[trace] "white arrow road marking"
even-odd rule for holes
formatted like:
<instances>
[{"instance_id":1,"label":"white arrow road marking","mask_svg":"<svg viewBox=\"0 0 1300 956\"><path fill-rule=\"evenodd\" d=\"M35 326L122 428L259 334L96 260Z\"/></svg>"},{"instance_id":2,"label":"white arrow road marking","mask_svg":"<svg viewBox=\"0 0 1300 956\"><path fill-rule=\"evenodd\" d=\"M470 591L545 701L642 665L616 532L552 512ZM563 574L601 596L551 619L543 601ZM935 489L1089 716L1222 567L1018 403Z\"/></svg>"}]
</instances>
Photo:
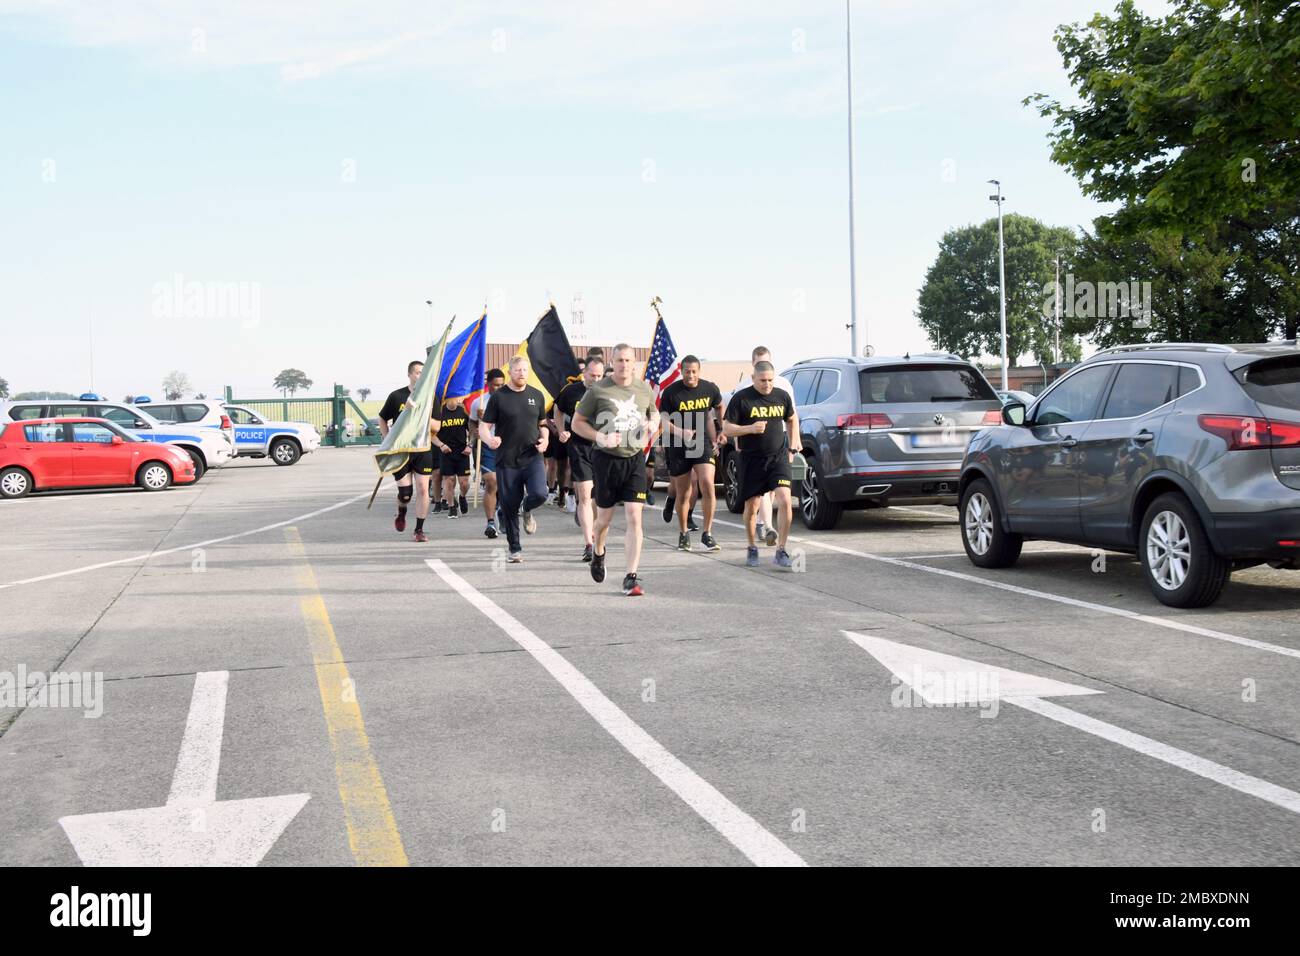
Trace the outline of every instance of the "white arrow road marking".
<instances>
[{"instance_id":1,"label":"white arrow road marking","mask_svg":"<svg viewBox=\"0 0 1300 956\"><path fill-rule=\"evenodd\" d=\"M427 559L426 563L442 579L531 655L610 734L631 754L757 866L806 866L805 861L776 837L668 751L637 724L566 659L514 617L481 593L439 559Z\"/></svg>"},{"instance_id":2,"label":"white arrow road marking","mask_svg":"<svg viewBox=\"0 0 1300 956\"><path fill-rule=\"evenodd\" d=\"M992 697L1091 734L1300 815L1300 794L1228 767L1042 699L1042 697L1095 694L1100 691L1021 673L849 631L843 631L846 637L865 650L931 704L973 703L938 688L969 686L969 681L950 678L950 675L993 674L998 680L980 684ZM914 684L918 675L924 675L923 688Z\"/></svg>"},{"instance_id":3,"label":"white arrow road marking","mask_svg":"<svg viewBox=\"0 0 1300 956\"><path fill-rule=\"evenodd\" d=\"M860 551L817 540L790 535L787 540L869 560L920 571L1009 592L1092 611L1113 615L1145 623L1293 658L1300 658L1300 649L1288 647L1226 633L1177 620L1144 614L1134 611L1010 584L943 568L933 567L910 560ZM743 529L744 525L715 517L715 523Z\"/></svg>"},{"instance_id":4,"label":"white arrow road marking","mask_svg":"<svg viewBox=\"0 0 1300 956\"><path fill-rule=\"evenodd\" d=\"M198 672L182 743L166 806L63 817L59 820L84 865L90 866L256 866L309 799L309 793L218 802L216 796L229 672Z\"/></svg>"}]
</instances>

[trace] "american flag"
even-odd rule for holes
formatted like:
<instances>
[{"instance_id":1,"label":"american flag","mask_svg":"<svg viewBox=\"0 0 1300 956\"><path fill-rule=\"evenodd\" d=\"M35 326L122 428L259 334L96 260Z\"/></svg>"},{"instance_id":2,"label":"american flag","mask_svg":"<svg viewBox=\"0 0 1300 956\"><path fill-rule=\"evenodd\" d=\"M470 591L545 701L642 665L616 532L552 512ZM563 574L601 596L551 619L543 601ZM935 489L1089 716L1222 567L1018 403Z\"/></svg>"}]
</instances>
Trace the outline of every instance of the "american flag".
<instances>
[{"instance_id":1,"label":"american flag","mask_svg":"<svg viewBox=\"0 0 1300 956\"><path fill-rule=\"evenodd\" d=\"M663 320L660 318L656 324L650 354L646 363L644 377L650 385L657 405L662 391L679 378L681 369L676 350Z\"/></svg>"}]
</instances>

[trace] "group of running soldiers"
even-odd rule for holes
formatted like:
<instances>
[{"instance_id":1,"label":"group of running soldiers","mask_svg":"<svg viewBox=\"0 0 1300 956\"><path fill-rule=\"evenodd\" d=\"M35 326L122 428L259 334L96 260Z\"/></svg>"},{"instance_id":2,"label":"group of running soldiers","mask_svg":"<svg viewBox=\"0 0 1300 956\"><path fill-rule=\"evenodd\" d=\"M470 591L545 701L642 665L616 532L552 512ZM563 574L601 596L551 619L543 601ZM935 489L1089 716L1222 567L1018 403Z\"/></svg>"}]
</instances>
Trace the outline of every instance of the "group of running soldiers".
<instances>
[{"instance_id":1,"label":"group of running soldiers","mask_svg":"<svg viewBox=\"0 0 1300 956\"><path fill-rule=\"evenodd\" d=\"M759 543L776 547L774 564L789 569L793 563L786 546L792 518L791 461L801 448L798 418L790 384L776 372L766 347L753 349L751 383L735 391L724 407L719 387L700 377L700 359L688 354L680 362L680 377L655 397L649 383L639 377L634 348L620 343L607 359L601 349L589 349L578 379L567 384L556 397L548 418L543 392L528 384L529 362L522 355L512 358L506 370L489 370L484 392L467 408L455 398L432 410L430 451L414 454L394 476L399 493L394 529L405 532L408 507L415 500L415 542L428 541L425 525L431 509L452 518L469 513L466 499L477 439L487 538L507 537L509 564L523 561L520 533L536 533L538 509L550 500L565 508L565 495L584 540L582 556L595 582L604 582L607 539L616 508L622 504L626 525L624 595L644 594L638 571L642 542L642 508L652 504L656 445L663 448L670 485L662 515L665 521L678 520L678 550L692 551L691 533L700 529L700 547L709 552L721 550L712 533L716 509L715 477L722 446L734 440L748 543L746 565L759 566ZM407 401L424 365L416 360L407 366L410 385L392 392L379 413L380 429L385 436ZM696 527L693 511L697 500L702 506L701 526Z\"/></svg>"}]
</instances>

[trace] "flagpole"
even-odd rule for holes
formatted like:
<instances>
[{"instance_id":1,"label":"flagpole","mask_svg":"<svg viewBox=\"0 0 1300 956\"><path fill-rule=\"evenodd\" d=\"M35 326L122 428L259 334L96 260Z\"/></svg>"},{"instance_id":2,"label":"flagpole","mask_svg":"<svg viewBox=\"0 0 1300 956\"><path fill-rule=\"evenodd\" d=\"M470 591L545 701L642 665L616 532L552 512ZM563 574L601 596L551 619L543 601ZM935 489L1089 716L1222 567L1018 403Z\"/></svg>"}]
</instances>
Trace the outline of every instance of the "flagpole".
<instances>
[{"instance_id":1,"label":"flagpole","mask_svg":"<svg viewBox=\"0 0 1300 956\"><path fill-rule=\"evenodd\" d=\"M479 488L481 480L481 451L482 441L480 437L476 437L475 442L475 464L474 479L472 483L472 495L473 507L476 511L478 507L478 500Z\"/></svg>"}]
</instances>

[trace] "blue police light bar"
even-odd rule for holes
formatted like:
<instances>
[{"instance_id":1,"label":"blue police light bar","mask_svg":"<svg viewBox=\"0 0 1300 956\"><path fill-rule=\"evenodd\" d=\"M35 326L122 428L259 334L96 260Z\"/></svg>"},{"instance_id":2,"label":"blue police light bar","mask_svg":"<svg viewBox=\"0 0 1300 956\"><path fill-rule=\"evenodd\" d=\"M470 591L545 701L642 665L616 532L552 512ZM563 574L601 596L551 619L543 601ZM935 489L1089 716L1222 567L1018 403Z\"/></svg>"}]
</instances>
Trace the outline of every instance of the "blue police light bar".
<instances>
[{"instance_id":1,"label":"blue police light bar","mask_svg":"<svg viewBox=\"0 0 1300 956\"><path fill-rule=\"evenodd\" d=\"M147 404L151 402L151 398L146 395L135 396L134 404L140 405Z\"/></svg>"},{"instance_id":2,"label":"blue police light bar","mask_svg":"<svg viewBox=\"0 0 1300 956\"><path fill-rule=\"evenodd\" d=\"M101 397L97 394L92 392L88 392L80 395L78 400L83 401L100 401Z\"/></svg>"}]
</instances>

